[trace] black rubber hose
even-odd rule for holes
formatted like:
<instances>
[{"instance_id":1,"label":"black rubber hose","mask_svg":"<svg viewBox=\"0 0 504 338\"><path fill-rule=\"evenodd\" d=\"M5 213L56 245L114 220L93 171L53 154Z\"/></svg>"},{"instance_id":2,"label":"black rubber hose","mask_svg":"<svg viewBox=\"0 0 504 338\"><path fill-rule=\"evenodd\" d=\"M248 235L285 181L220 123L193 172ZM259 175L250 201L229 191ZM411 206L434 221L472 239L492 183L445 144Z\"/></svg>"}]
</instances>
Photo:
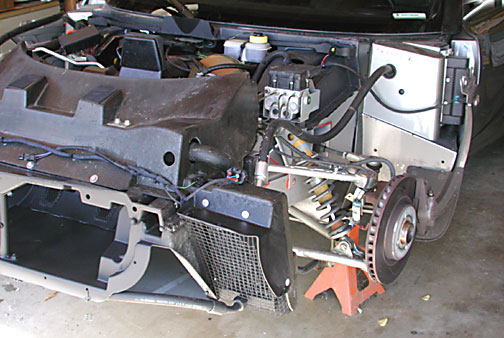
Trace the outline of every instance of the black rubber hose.
<instances>
[{"instance_id":1,"label":"black rubber hose","mask_svg":"<svg viewBox=\"0 0 504 338\"><path fill-rule=\"evenodd\" d=\"M38 20L31 22L16 28L0 36L0 45L4 44L7 41L18 35L39 27L43 26L56 21L62 17L63 13L57 13L57 14Z\"/></svg>"},{"instance_id":2,"label":"black rubber hose","mask_svg":"<svg viewBox=\"0 0 504 338\"><path fill-rule=\"evenodd\" d=\"M252 81L256 83L260 80L264 72L274 59L281 57L283 58L283 64L289 64L291 61L290 55L286 51L282 50L278 50L268 54L263 61L259 64L252 77Z\"/></svg>"},{"instance_id":3,"label":"black rubber hose","mask_svg":"<svg viewBox=\"0 0 504 338\"><path fill-rule=\"evenodd\" d=\"M295 136L309 143L316 144L320 144L329 141L341 132L346 126L357 111L357 109L365 97L370 91L373 85L383 76L393 76L395 73L395 68L391 65L385 65L380 67L366 80L353 100L351 104L340 120L336 124L332 129L325 133L320 135L314 135L306 132L289 121L281 120L274 120L266 129L265 134L260 148L259 159L261 161L267 161L269 152L273 143L274 135L278 129L281 127L287 130Z\"/></svg>"},{"instance_id":4,"label":"black rubber hose","mask_svg":"<svg viewBox=\"0 0 504 338\"><path fill-rule=\"evenodd\" d=\"M253 66L246 64L240 64L236 63L238 64L222 64L209 67L205 70L201 72L201 76L204 76L214 71L222 69L244 69L248 70L252 69Z\"/></svg>"},{"instance_id":5,"label":"black rubber hose","mask_svg":"<svg viewBox=\"0 0 504 338\"><path fill-rule=\"evenodd\" d=\"M231 156L224 152L214 147L197 143L190 144L189 155L189 160L193 162L197 162L206 164L214 168L222 170L226 170L234 166L234 162Z\"/></svg>"},{"instance_id":6,"label":"black rubber hose","mask_svg":"<svg viewBox=\"0 0 504 338\"><path fill-rule=\"evenodd\" d=\"M377 102L385 108L393 112L401 114L415 114L428 111L434 109L441 108L444 104L440 104L418 109L410 110L398 109L391 106L387 104L372 90L370 92L373 96ZM358 72L354 69L346 65L337 63L327 63L322 66L322 68L331 67L336 67L344 69L350 72L360 79L359 81L363 82L363 80ZM454 103L458 100L453 100Z\"/></svg>"},{"instance_id":7,"label":"black rubber hose","mask_svg":"<svg viewBox=\"0 0 504 338\"><path fill-rule=\"evenodd\" d=\"M369 157L369 158L354 162L350 162L349 165L359 165L371 163L376 162L384 163L389 169L391 174L391 178L396 176L395 168L391 161L385 158L381 157ZM326 151L335 153L339 156L344 157L344 152L324 146L321 146L319 150L322 151Z\"/></svg>"},{"instance_id":8,"label":"black rubber hose","mask_svg":"<svg viewBox=\"0 0 504 338\"><path fill-rule=\"evenodd\" d=\"M389 169L391 177L395 177L396 175L395 168L391 161L385 158L379 157L370 157L370 158L355 162L350 162L354 165L359 165L371 163L376 162L380 162L385 164Z\"/></svg>"},{"instance_id":9,"label":"black rubber hose","mask_svg":"<svg viewBox=\"0 0 504 338\"><path fill-rule=\"evenodd\" d=\"M168 0L177 10L181 15L187 18L194 18L194 16L192 12L188 9L186 5L177 0Z\"/></svg>"}]
</instances>

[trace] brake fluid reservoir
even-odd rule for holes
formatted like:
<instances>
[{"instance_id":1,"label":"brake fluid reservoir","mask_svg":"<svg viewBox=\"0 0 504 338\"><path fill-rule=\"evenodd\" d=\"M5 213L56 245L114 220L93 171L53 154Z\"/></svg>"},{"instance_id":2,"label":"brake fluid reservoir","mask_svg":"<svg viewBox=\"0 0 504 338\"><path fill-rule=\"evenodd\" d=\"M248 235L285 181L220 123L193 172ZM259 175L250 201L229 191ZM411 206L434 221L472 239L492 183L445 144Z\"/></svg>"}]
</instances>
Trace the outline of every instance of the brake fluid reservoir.
<instances>
[{"instance_id":1,"label":"brake fluid reservoir","mask_svg":"<svg viewBox=\"0 0 504 338\"><path fill-rule=\"evenodd\" d=\"M249 36L249 42L245 46L242 56L242 62L260 63L265 57L268 51L271 47L268 41L268 37L265 35L259 33L255 33Z\"/></svg>"},{"instance_id":2,"label":"brake fluid reservoir","mask_svg":"<svg viewBox=\"0 0 504 338\"><path fill-rule=\"evenodd\" d=\"M233 39L231 39L224 42L224 55L232 57L236 59L241 59L243 48L247 41L245 40Z\"/></svg>"}]
</instances>

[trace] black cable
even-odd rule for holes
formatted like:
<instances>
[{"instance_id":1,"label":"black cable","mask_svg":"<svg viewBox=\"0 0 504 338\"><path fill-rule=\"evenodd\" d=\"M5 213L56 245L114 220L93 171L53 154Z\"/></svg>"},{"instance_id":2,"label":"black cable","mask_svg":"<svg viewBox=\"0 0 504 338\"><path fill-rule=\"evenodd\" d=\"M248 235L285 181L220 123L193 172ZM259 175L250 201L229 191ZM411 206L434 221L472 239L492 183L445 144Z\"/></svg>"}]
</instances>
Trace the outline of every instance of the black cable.
<instances>
[{"instance_id":1,"label":"black cable","mask_svg":"<svg viewBox=\"0 0 504 338\"><path fill-rule=\"evenodd\" d=\"M400 109L392 107L386 103L371 89L370 93L374 98L377 102L385 108L393 112L401 114L414 114L424 112L442 107L444 105L457 101L456 99L451 101L447 103L443 103L419 109L409 110ZM346 65L337 63L326 63L322 65L322 68L329 67L336 67L344 69L351 72L353 74L358 77L362 83L364 81L360 74L354 69Z\"/></svg>"},{"instance_id":2,"label":"black cable","mask_svg":"<svg viewBox=\"0 0 504 338\"><path fill-rule=\"evenodd\" d=\"M33 147L42 149L47 151L47 153L37 155L33 155L35 160L41 159L48 156L53 155L78 160L100 160L109 163L126 171L135 176L142 176L153 180L157 183L170 187L174 191L167 190L165 189L169 197L177 203L179 203L179 201L173 199L171 195L167 192L176 192L180 200L180 202L189 200L202 190L211 185L218 183L234 183L227 178L218 179L210 181L205 184L191 193L190 195L186 196L179 191L178 187L165 177L150 171L144 168L118 162L103 154L98 151L91 148L79 146L68 146L53 148L34 142L29 141L22 139L6 139L0 137L0 143L21 143ZM88 152L95 155L93 156L89 156L71 153L66 153L62 150L75 150Z\"/></svg>"},{"instance_id":3,"label":"black cable","mask_svg":"<svg viewBox=\"0 0 504 338\"><path fill-rule=\"evenodd\" d=\"M189 195L182 200L184 201L188 201L201 191L212 185L220 183L228 184L233 183L232 181L227 178L222 178L220 179L216 179L208 182L195 190Z\"/></svg>"},{"instance_id":4,"label":"black cable","mask_svg":"<svg viewBox=\"0 0 504 338\"><path fill-rule=\"evenodd\" d=\"M302 158L304 158L309 160L313 159L305 153L298 149L284 138L282 137L277 137L278 141L279 140L292 151L297 154Z\"/></svg>"},{"instance_id":5,"label":"black cable","mask_svg":"<svg viewBox=\"0 0 504 338\"><path fill-rule=\"evenodd\" d=\"M385 158L381 157L369 157L369 158L362 160L354 162L350 162L349 164L358 165L366 164L368 163L379 162L384 163L388 167L390 171L391 177L395 177L396 175L395 168L391 161ZM344 156L344 152L324 146L320 149L323 151L328 151L333 152L339 155L340 156Z\"/></svg>"},{"instance_id":6,"label":"black cable","mask_svg":"<svg viewBox=\"0 0 504 338\"><path fill-rule=\"evenodd\" d=\"M62 17L63 13L57 13L57 14L38 20L31 22L16 28L0 36L0 45L11 39L16 36L31 30L56 21Z\"/></svg>"},{"instance_id":7,"label":"black cable","mask_svg":"<svg viewBox=\"0 0 504 338\"><path fill-rule=\"evenodd\" d=\"M314 144L320 144L330 140L340 133L346 126L357 111L358 106L361 104L364 98L369 92L378 79L387 74L391 74L396 70L390 65L384 65L375 70L371 76L367 79L355 97L347 110L338 122L326 133L319 135L314 135L306 132L289 121L281 120L276 120L270 123L266 129L264 137L260 147L259 160L266 162L274 140L274 135L279 128L283 128L287 130L297 137L307 142Z\"/></svg>"},{"instance_id":8,"label":"black cable","mask_svg":"<svg viewBox=\"0 0 504 338\"><path fill-rule=\"evenodd\" d=\"M336 67L344 69L350 72L355 75L361 80L362 80L362 78L361 76L356 70L349 66L343 64L335 63L325 63L322 65L322 69L329 67Z\"/></svg>"},{"instance_id":9,"label":"black cable","mask_svg":"<svg viewBox=\"0 0 504 338\"><path fill-rule=\"evenodd\" d=\"M44 158L53 155L74 160L95 160L105 162L115 166L129 173L134 176L142 176L152 180L156 183L161 184L167 195L171 199L176 203L180 203L188 201L201 191L212 185L220 183L228 184L234 182L227 177L210 181L192 192L187 196L181 192L177 186L173 184L170 180L163 176L152 172L147 169L129 164L124 164L92 148L80 146L63 146L55 148L40 143L18 138L5 138L0 136L0 144L20 144L39 149L45 150L47 153L39 154L24 154L19 158L26 161L36 161ZM91 154L93 156L64 152L68 150L83 151ZM170 193L176 193L179 199L178 201Z\"/></svg>"},{"instance_id":10,"label":"black cable","mask_svg":"<svg viewBox=\"0 0 504 338\"><path fill-rule=\"evenodd\" d=\"M401 114L414 114L429 111L429 110L441 108L442 106L455 102L457 102L457 99L455 99L445 103L442 103L428 107L417 109L411 110L407 110L399 109L392 107L384 102L372 89L371 93L375 100L381 105L385 108L393 112Z\"/></svg>"},{"instance_id":11,"label":"black cable","mask_svg":"<svg viewBox=\"0 0 504 338\"><path fill-rule=\"evenodd\" d=\"M109 157L92 148L77 146L68 146L55 148L39 143L19 138L8 138L0 137L0 143L7 144L20 144L47 151L44 154L32 155L23 154L22 159L28 161L34 161L52 155L77 160L96 160L105 162L113 165L129 173L134 176L142 176L151 179L155 182L162 185L167 192L175 192L181 201L186 197L170 180L161 175L152 172L147 169L128 164L124 164ZM95 156L85 155L65 152L64 150L74 150L87 152ZM168 196L173 199L173 197L169 194Z\"/></svg>"},{"instance_id":12,"label":"black cable","mask_svg":"<svg viewBox=\"0 0 504 338\"><path fill-rule=\"evenodd\" d=\"M344 165L341 165L335 162L333 162L321 160L311 158L305 155L300 157L295 155L288 154L276 148L273 148L273 151L278 154L282 156L284 156L291 159L300 160L316 164L321 164L331 166L339 166L344 167Z\"/></svg>"},{"instance_id":13,"label":"black cable","mask_svg":"<svg viewBox=\"0 0 504 338\"><path fill-rule=\"evenodd\" d=\"M311 114L310 115L307 121L304 122L301 126L306 129L310 130L319 125L321 121L329 116L348 99L353 95L355 91L359 89L361 83L359 73L351 67L344 64L333 63L329 63L321 65L321 71L336 67L351 73L350 76L354 75L357 79L357 83L353 83L356 81L351 81L348 86L346 86L333 97L322 107Z\"/></svg>"},{"instance_id":14,"label":"black cable","mask_svg":"<svg viewBox=\"0 0 504 338\"><path fill-rule=\"evenodd\" d=\"M295 153L299 155L299 156L290 155L279 150L275 148L273 150L283 156L294 159L301 159L310 162L318 164L323 164L333 166L337 166L347 168L357 168L345 163L336 162L331 160L327 158L326 160L322 159L316 159L309 156L298 149L282 137L277 137L279 140Z\"/></svg>"},{"instance_id":15,"label":"black cable","mask_svg":"<svg viewBox=\"0 0 504 338\"><path fill-rule=\"evenodd\" d=\"M179 70L189 73L191 72L191 69L189 68L185 68L181 66L176 64L172 59L172 58L167 57L166 60L169 64Z\"/></svg>"},{"instance_id":16,"label":"black cable","mask_svg":"<svg viewBox=\"0 0 504 338\"><path fill-rule=\"evenodd\" d=\"M255 66L253 66L246 64L219 64L221 65L217 65L210 67L209 67L205 70L201 72L201 76L204 76L214 71L222 69L241 69L250 70Z\"/></svg>"},{"instance_id":17,"label":"black cable","mask_svg":"<svg viewBox=\"0 0 504 338\"><path fill-rule=\"evenodd\" d=\"M253 75L251 79L253 82L258 83L267 67L271 64L274 59L281 57L283 58L283 64L289 64L291 61L290 55L286 51L282 50L278 50L268 54L265 58L258 66Z\"/></svg>"},{"instance_id":18,"label":"black cable","mask_svg":"<svg viewBox=\"0 0 504 338\"><path fill-rule=\"evenodd\" d=\"M207 68L195 57L190 57L189 63L190 62L196 66L196 67L200 73L205 72Z\"/></svg>"}]
</instances>

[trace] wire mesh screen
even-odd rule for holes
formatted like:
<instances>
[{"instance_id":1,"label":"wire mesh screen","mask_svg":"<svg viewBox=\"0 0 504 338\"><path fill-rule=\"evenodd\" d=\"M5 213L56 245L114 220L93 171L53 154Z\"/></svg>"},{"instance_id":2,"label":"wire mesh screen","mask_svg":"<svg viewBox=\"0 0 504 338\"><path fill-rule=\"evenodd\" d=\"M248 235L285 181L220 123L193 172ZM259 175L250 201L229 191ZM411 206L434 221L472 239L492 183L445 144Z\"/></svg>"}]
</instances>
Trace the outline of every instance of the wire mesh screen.
<instances>
[{"instance_id":1,"label":"wire mesh screen","mask_svg":"<svg viewBox=\"0 0 504 338\"><path fill-rule=\"evenodd\" d=\"M191 242L194 247L202 272L203 276L221 301L230 302L237 296L247 299L247 304L255 307L280 313L289 312L286 294L278 298L273 292L264 275L259 254L259 239L255 236L244 235L203 221L183 216L184 224L189 227L191 234Z\"/></svg>"}]
</instances>

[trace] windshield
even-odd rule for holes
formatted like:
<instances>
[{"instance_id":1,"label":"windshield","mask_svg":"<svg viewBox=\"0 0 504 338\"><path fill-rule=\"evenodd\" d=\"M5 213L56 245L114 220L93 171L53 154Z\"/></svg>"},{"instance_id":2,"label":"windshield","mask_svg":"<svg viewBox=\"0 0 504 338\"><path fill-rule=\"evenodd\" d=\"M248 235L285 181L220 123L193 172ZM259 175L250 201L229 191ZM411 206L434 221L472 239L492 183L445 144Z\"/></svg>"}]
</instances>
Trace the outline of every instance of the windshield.
<instances>
[{"instance_id":1,"label":"windshield","mask_svg":"<svg viewBox=\"0 0 504 338\"><path fill-rule=\"evenodd\" d=\"M193 9L195 17L211 21L313 30L349 32L391 33L431 32L442 31L444 3L449 1L437 0L253 0L204 0L200 1L178 1ZM151 13L155 10L161 8L167 9L167 13L177 14L176 6L168 0L107 0L108 4L115 7L131 10Z\"/></svg>"}]
</instances>

